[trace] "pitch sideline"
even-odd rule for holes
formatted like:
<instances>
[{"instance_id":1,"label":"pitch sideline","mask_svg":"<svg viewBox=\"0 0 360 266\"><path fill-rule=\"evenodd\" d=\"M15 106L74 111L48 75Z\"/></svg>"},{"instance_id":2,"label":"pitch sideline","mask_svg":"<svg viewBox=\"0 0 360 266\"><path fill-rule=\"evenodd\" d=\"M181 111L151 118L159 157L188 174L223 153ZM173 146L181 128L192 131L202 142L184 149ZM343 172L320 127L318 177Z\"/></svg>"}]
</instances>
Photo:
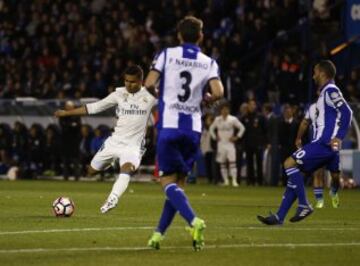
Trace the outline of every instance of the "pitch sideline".
<instances>
[{"instance_id":1,"label":"pitch sideline","mask_svg":"<svg viewBox=\"0 0 360 266\"><path fill-rule=\"evenodd\" d=\"M339 247L360 246L360 242L344 242L342 243L279 243L257 244L253 243L247 244L209 245L205 246L205 249L220 249L243 248L288 248L292 249L296 248L329 247ZM153 250L147 247L111 247L96 247L82 248L78 247L72 248L59 248L49 249L45 248L27 249L10 249L6 250L2 249L0 250L0 254L9 253L35 253L58 252L76 252L99 251L138 251ZM190 245L188 246L171 246L161 248L164 250L187 249L193 249Z\"/></svg>"},{"instance_id":2,"label":"pitch sideline","mask_svg":"<svg viewBox=\"0 0 360 266\"><path fill-rule=\"evenodd\" d=\"M33 234L52 233L80 232L99 231L114 231L137 230L150 230L155 228L152 226L140 226L136 227L128 226L123 227L105 227L83 228L55 229L35 230L13 231L0 231L0 236L11 235ZM232 227L227 227L225 228L217 226L218 227L209 227L209 229L222 230L224 229L229 230L268 230L291 231L356 231L360 230L360 228L356 227L349 227L339 228L325 227L321 228L311 227L286 227L282 226L270 227L261 226L257 227L256 226ZM174 226L173 229L182 230L185 228L181 226Z\"/></svg>"}]
</instances>

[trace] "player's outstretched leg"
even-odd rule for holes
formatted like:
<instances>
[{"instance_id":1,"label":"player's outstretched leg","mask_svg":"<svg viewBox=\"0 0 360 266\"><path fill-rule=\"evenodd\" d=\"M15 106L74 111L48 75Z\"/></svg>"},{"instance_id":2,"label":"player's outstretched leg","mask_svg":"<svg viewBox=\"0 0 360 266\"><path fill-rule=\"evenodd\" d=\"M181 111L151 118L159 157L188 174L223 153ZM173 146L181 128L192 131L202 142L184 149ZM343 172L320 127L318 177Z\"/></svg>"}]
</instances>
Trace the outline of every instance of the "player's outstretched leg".
<instances>
[{"instance_id":1,"label":"player's outstretched leg","mask_svg":"<svg viewBox=\"0 0 360 266\"><path fill-rule=\"evenodd\" d=\"M293 158L289 157L284 164L286 174L288 178L288 182L281 204L277 213L265 217L263 216L257 216L258 220L267 225L281 225L283 222L288 212L296 198L298 198L299 204L297 211L294 217L289 220L292 222L297 222L305 218L310 215L313 211L312 207L308 202L306 198L304 183L303 177L300 171L296 166L296 163Z\"/></svg>"},{"instance_id":2,"label":"player's outstretched leg","mask_svg":"<svg viewBox=\"0 0 360 266\"><path fill-rule=\"evenodd\" d=\"M277 213L275 214L270 213L270 215L266 217L258 215L258 217L257 215L258 220L267 225L282 225L287 214L292 205L296 199L296 196L295 189L294 185L288 175L288 180L285 192L284 192L280 206ZM290 171L285 170L286 174L291 173L291 171Z\"/></svg>"},{"instance_id":3,"label":"player's outstretched leg","mask_svg":"<svg viewBox=\"0 0 360 266\"><path fill-rule=\"evenodd\" d=\"M163 188L168 198L172 205L180 214L194 230L192 235L194 248L196 251L201 249L204 245L204 238L203 234L205 227L205 222L201 219L195 216L195 214L191 207L189 202L182 188L181 188L175 183L169 183Z\"/></svg>"},{"instance_id":4,"label":"player's outstretched leg","mask_svg":"<svg viewBox=\"0 0 360 266\"><path fill-rule=\"evenodd\" d=\"M312 207L308 202L306 196L305 188L304 183L304 178L300 171L297 167L291 167L286 169L286 172L289 178L289 180L293 185L294 191L298 199L298 207L296 213L290 220L290 222L298 222L304 219L308 216L313 212L313 208Z\"/></svg>"},{"instance_id":5,"label":"player's outstretched leg","mask_svg":"<svg viewBox=\"0 0 360 266\"><path fill-rule=\"evenodd\" d=\"M320 168L314 172L313 177L314 178L313 185L314 186L313 191L316 201L315 209L316 208L323 208L324 206L324 197L323 199L324 183L325 172L324 168Z\"/></svg>"},{"instance_id":6,"label":"player's outstretched leg","mask_svg":"<svg viewBox=\"0 0 360 266\"><path fill-rule=\"evenodd\" d=\"M332 181L331 180L330 194L329 192L331 199L333 208L338 208L340 204L340 200L339 197L338 192L340 185L340 173L338 172L333 172L331 173Z\"/></svg>"},{"instance_id":7,"label":"player's outstretched leg","mask_svg":"<svg viewBox=\"0 0 360 266\"><path fill-rule=\"evenodd\" d=\"M159 223L155 231L152 235L148 242L148 246L154 249L160 249L160 242L164 239L164 235L168 227L171 223L177 211L176 210L172 205L170 201L167 199L165 201L163 209Z\"/></svg>"},{"instance_id":8,"label":"player's outstretched leg","mask_svg":"<svg viewBox=\"0 0 360 266\"><path fill-rule=\"evenodd\" d=\"M101 213L106 213L117 206L118 202L118 200L121 196L126 190L128 186L130 179L130 175L125 173L121 173L116 181L113 186L112 190L104 204L102 205L100 209Z\"/></svg>"}]
</instances>

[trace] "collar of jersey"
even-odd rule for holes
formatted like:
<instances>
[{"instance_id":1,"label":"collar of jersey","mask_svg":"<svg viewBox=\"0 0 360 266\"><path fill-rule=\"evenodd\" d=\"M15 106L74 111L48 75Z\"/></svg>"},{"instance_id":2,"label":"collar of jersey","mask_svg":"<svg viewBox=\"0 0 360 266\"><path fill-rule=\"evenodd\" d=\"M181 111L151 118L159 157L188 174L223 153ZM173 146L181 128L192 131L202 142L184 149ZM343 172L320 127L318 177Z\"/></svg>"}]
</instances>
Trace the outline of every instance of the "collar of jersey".
<instances>
[{"instance_id":1,"label":"collar of jersey","mask_svg":"<svg viewBox=\"0 0 360 266\"><path fill-rule=\"evenodd\" d=\"M201 50L199 46L195 44L191 43L183 43L182 46L187 49L189 48L194 50L199 51Z\"/></svg>"},{"instance_id":2,"label":"collar of jersey","mask_svg":"<svg viewBox=\"0 0 360 266\"><path fill-rule=\"evenodd\" d=\"M330 84L335 84L334 80L331 80L329 81L320 88L320 92L321 91L327 86Z\"/></svg>"}]
</instances>

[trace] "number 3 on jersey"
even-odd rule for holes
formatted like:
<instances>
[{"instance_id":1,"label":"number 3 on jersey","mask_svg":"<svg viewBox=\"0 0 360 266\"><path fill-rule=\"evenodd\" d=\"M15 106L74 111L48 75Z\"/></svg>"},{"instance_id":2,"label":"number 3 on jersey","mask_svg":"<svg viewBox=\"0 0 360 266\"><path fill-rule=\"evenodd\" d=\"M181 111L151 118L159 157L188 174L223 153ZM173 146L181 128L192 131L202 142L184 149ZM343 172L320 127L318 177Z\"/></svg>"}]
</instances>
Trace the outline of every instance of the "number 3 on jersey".
<instances>
[{"instance_id":1,"label":"number 3 on jersey","mask_svg":"<svg viewBox=\"0 0 360 266\"><path fill-rule=\"evenodd\" d=\"M178 100L181 102L186 102L189 98L191 94L191 91L190 84L192 80L192 76L190 72L186 71L182 71L181 73L180 71L180 78L183 79L182 90L184 90L184 91L183 95L178 94Z\"/></svg>"}]
</instances>

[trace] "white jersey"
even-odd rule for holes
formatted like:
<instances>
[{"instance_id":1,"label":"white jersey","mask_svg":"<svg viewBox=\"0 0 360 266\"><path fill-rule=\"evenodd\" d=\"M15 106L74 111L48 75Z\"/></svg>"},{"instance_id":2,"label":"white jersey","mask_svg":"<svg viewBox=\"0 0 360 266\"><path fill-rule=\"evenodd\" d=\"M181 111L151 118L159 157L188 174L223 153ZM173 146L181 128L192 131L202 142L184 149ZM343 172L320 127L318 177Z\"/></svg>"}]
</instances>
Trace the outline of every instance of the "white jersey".
<instances>
[{"instance_id":1,"label":"white jersey","mask_svg":"<svg viewBox=\"0 0 360 266\"><path fill-rule=\"evenodd\" d=\"M217 130L217 134L219 138L219 144L232 144L234 143L230 141L230 138L234 136L235 129L238 129L237 137L240 138L242 137L245 131L245 127L244 126L235 116L229 115L224 119L223 116L221 116L216 117L214 121L211 125L209 130L212 138L217 140L217 137L215 133L216 128Z\"/></svg>"},{"instance_id":2,"label":"white jersey","mask_svg":"<svg viewBox=\"0 0 360 266\"><path fill-rule=\"evenodd\" d=\"M211 79L219 79L219 71L217 63L212 59L201 52L198 46L191 44L184 44L177 47L164 49L155 59L151 70L161 72L159 94L159 119L158 128L174 128L201 132L202 128L201 121L201 111L200 104L202 100L205 88Z\"/></svg>"},{"instance_id":3,"label":"white jersey","mask_svg":"<svg viewBox=\"0 0 360 266\"><path fill-rule=\"evenodd\" d=\"M89 114L93 114L101 112L114 106L117 106L116 111L118 119L112 137L118 143L127 146L141 147L146 131L146 127L153 107L156 103L156 99L143 87L137 92L133 94L128 92L125 87L120 87L103 99L97 102L86 104L87 111Z\"/></svg>"}]
</instances>

